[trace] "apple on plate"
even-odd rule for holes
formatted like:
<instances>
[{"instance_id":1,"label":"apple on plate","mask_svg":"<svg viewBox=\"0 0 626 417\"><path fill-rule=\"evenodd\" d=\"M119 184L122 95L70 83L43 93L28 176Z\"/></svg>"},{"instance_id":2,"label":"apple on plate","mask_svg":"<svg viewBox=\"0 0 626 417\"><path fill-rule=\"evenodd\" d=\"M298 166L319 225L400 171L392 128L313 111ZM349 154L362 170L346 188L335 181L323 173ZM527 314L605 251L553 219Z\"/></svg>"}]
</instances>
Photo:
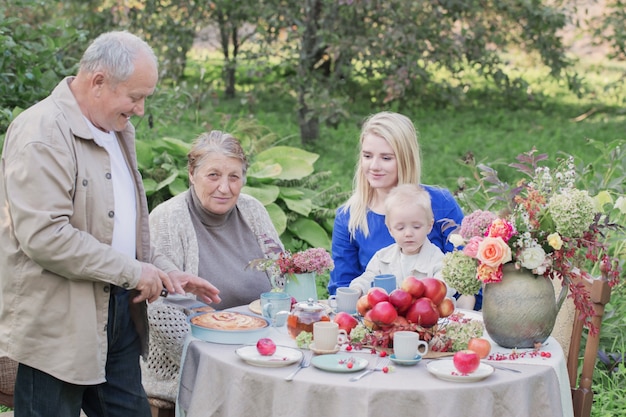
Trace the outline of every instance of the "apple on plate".
<instances>
[{"instance_id":1,"label":"apple on plate","mask_svg":"<svg viewBox=\"0 0 626 417\"><path fill-rule=\"evenodd\" d=\"M257 341L257 342L256 346L259 353L263 356L269 356L273 355L276 351L276 345L272 339L268 338L262 338Z\"/></svg>"},{"instance_id":2,"label":"apple on plate","mask_svg":"<svg viewBox=\"0 0 626 417\"><path fill-rule=\"evenodd\" d=\"M438 279L433 277L428 277L421 280L424 286L424 292L423 296L429 298L435 305L439 305L443 300L446 296L447 292L447 287L444 281Z\"/></svg>"},{"instance_id":3,"label":"apple on plate","mask_svg":"<svg viewBox=\"0 0 626 417\"><path fill-rule=\"evenodd\" d=\"M358 325L358 320L347 312L338 312L333 319L335 323L337 323L340 329L345 330L347 334L350 334L351 330Z\"/></svg>"},{"instance_id":4,"label":"apple on plate","mask_svg":"<svg viewBox=\"0 0 626 417\"><path fill-rule=\"evenodd\" d=\"M453 357L453 365L461 374L466 375L476 371L480 364L480 360L479 355L475 351L467 349L456 352Z\"/></svg>"}]
</instances>

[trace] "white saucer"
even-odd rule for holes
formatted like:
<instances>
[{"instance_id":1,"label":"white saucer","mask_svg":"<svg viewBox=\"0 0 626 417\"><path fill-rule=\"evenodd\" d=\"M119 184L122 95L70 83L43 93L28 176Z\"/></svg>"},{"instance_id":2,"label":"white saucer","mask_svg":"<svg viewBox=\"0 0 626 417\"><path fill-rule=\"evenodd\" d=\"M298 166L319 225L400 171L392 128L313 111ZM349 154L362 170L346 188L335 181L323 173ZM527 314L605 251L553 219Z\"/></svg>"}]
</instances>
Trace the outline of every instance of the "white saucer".
<instances>
[{"instance_id":1,"label":"white saucer","mask_svg":"<svg viewBox=\"0 0 626 417\"><path fill-rule=\"evenodd\" d=\"M336 345L334 349L328 350L318 349L315 347L315 343L314 342L309 345L309 348L313 353L318 354L332 354L337 353L340 349L339 345Z\"/></svg>"},{"instance_id":2,"label":"white saucer","mask_svg":"<svg viewBox=\"0 0 626 417\"><path fill-rule=\"evenodd\" d=\"M390 357L391 361L397 364L402 365L414 365L421 361L422 357L421 355L417 355L412 359L405 360L396 358L395 354L391 354Z\"/></svg>"}]
</instances>

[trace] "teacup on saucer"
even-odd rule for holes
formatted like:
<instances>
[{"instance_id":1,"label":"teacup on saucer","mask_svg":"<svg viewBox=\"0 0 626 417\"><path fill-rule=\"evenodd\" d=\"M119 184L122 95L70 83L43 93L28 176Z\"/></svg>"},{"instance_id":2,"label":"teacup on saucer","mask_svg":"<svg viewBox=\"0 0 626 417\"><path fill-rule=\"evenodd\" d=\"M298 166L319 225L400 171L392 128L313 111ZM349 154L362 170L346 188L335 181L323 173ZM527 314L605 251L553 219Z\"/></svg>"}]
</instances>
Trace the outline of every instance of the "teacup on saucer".
<instances>
[{"instance_id":1,"label":"teacup on saucer","mask_svg":"<svg viewBox=\"0 0 626 417\"><path fill-rule=\"evenodd\" d=\"M422 356L418 354L412 359L405 360L396 358L395 354L391 354L390 357L391 361L397 364L402 365L414 365L421 361L422 357Z\"/></svg>"},{"instance_id":2,"label":"teacup on saucer","mask_svg":"<svg viewBox=\"0 0 626 417\"><path fill-rule=\"evenodd\" d=\"M318 354L332 354L337 353L340 349L339 345L335 345L334 349L327 350L321 349L317 349L314 342L312 342L309 346L309 348L313 353Z\"/></svg>"}]
</instances>

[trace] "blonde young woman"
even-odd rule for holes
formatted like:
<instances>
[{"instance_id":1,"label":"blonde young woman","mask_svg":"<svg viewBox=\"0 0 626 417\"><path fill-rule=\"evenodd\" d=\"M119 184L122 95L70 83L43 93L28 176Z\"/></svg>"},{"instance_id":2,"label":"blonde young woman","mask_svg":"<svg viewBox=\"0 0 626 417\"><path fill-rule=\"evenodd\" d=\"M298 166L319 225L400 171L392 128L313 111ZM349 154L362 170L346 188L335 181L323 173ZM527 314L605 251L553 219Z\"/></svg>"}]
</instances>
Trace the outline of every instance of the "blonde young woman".
<instances>
[{"instance_id":1,"label":"blonde young woman","mask_svg":"<svg viewBox=\"0 0 626 417\"><path fill-rule=\"evenodd\" d=\"M385 200L390 191L399 184L420 184L429 193L434 217L433 227L427 238L444 252L451 251L454 247L446 238L454 228L448 227L450 219L460 225L464 213L449 191L442 188L421 184L421 161L417 131L409 118L401 114L390 112L380 112L369 117L363 124L360 136L360 154L355 172L353 194L344 205L338 208L334 224L332 240L332 255L336 267L331 272L328 288L330 294L335 294L337 287L347 287L353 279L363 274L369 261L377 251L395 242L385 223ZM478 310L481 306L481 297L477 296L474 308Z\"/></svg>"}]
</instances>

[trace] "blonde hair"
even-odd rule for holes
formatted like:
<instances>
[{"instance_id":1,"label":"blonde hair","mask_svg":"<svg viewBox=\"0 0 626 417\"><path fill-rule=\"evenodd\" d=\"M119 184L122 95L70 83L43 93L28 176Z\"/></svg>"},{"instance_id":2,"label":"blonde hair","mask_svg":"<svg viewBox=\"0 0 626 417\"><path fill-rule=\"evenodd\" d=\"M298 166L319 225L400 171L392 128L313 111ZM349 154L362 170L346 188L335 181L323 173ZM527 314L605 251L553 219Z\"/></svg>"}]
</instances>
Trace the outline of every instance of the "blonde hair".
<instances>
[{"instance_id":1,"label":"blonde hair","mask_svg":"<svg viewBox=\"0 0 626 417\"><path fill-rule=\"evenodd\" d=\"M248 161L239 141L233 135L217 130L204 133L197 137L193 144L191 149L187 156L188 160L188 172L192 177L196 169L204 163L211 153L218 153L227 157L239 159L242 163L243 179L245 185L248 165Z\"/></svg>"},{"instance_id":2,"label":"blonde hair","mask_svg":"<svg viewBox=\"0 0 626 417\"><path fill-rule=\"evenodd\" d=\"M359 145L359 152L366 135L374 135L383 139L390 145L396 157L398 169L398 185L405 184L420 184L421 168L421 160L418 139L418 133L410 119L402 114L387 111L374 114L366 119L361 130ZM367 213L368 207L374 195L374 191L367 180L366 175L362 168L360 155L359 156L353 182L353 193L342 210L349 211L350 215L348 226L351 238L355 237L357 230L361 230L366 238L369 234L369 228L367 222Z\"/></svg>"},{"instance_id":3,"label":"blonde hair","mask_svg":"<svg viewBox=\"0 0 626 417\"><path fill-rule=\"evenodd\" d=\"M431 204L430 194L421 186L414 184L401 184L391 190L385 201L385 212L386 214L385 223L389 228L389 218L388 214L392 208L400 208L404 210L410 210L421 209L426 215L427 221L430 225L434 220L434 216Z\"/></svg>"}]
</instances>

